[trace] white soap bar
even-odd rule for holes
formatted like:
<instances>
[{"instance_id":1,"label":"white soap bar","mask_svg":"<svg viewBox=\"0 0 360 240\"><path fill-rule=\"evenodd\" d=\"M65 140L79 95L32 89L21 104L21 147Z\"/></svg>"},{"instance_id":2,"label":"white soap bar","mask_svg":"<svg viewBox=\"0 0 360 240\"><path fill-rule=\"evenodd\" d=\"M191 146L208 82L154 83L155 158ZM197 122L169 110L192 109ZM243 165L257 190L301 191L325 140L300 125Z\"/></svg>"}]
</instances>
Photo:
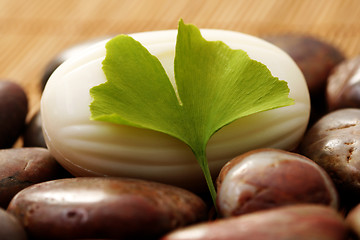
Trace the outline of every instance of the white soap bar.
<instances>
[{"instance_id":1,"label":"white soap bar","mask_svg":"<svg viewBox=\"0 0 360 240\"><path fill-rule=\"evenodd\" d=\"M76 176L115 176L141 178L172 184L198 191L204 187L205 181L197 161L188 146L174 138L159 132L103 122L90 120L90 111L89 106L92 100L89 93L90 88L106 81L102 68L102 62L106 55L105 45L108 39L95 44L80 54L64 62L50 77L43 93L41 104L41 111L45 140L51 153L57 160L62 165ZM207 149L207 154L210 168L215 178L223 164L232 158L249 150L266 147L271 147L291 150L297 145L306 130L310 111L310 101L307 86L302 73L292 59L284 52L273 45L255 37L236 32L220 30L202 29L201 33L206 40L221 40L233 49L241 49L247 52L250 57L266 65L274 76L286 81L290 89L289 97L295 100L294 105L259 113L237 120L220 130L210 139ZM132 34L133 38L139 41L154 55L158 57L173 82L174 76L173 64L177 30L167 30Z\"/></svg>"}]
</instances>

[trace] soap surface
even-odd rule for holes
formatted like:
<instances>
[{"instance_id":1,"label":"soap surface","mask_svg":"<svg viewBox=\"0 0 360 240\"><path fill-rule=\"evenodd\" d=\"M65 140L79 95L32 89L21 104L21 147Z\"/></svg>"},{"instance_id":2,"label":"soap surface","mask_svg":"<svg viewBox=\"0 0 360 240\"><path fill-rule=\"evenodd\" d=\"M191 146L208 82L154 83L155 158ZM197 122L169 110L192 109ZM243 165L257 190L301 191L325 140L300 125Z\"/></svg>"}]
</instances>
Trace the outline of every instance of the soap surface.
<instances>
[{"instance_id":1,"label":"soap surface","mask_svg":"<svg viewBox=\"0 0 360 240\"><path fill-rule=\"evenodd\" d=\"M133 177L168 183L191 189L199 189L205 185L204 177L193 154L188 146L173 137L154 131L104 122L90 120L90 110L89 106L92 100L88 90L94 86L107 82L102 69L102 63L106 53L105 45L108 40L104 40L93 45L79 55L64 62L50 77L44 90L41 102L41 111L45 141L50 151L61 164L76 176L110 176ZM308 121L310 109L310 104L308 88L301 72L293 60L283 51L271 44L255 37L236 32L211 29L202 29L201 33L206 40L211 41L220 40L233 49L241 49L247 52L250 57L266 65L274 76L286 81L290 90L289 97L295 100L294 105L255 114L235 121L217 132L210 140L207 147L208 164L215 177L223 165L232 158L249 150L265 147L273 147L288 150L295 148L305 131ZM166 30L129 34L136 40L140 42L154 55L160 60L171 81L174 81L173 63L177 30Z\"/></svg>"}]
</instances>

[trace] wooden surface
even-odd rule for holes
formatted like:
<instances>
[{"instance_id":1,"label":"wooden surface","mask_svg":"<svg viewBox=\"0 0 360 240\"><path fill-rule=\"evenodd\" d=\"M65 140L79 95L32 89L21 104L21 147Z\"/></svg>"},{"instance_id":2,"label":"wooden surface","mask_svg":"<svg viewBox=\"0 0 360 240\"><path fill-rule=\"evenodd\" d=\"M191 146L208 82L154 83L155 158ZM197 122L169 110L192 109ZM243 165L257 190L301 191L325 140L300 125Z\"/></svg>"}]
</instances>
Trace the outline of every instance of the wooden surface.
<instances>
[{"instance_id":1,"label":"wooden surface","mask_svg":"<svg viewBox=\"0 0 360 240\"><path fill-rule=\"evenodd\" d=\"M358 55L360 51L360 0L217 0L81 0L0 0L0 78L17 82L25 88L29 98L30 115L38 110L40 97L40 90L39 83L46 65L52 58L65 49L80 42L99 37L123 33L176 28L179 19L183 18L186 23L192 23L202 28L219 28L239 31L259 36L269 34L294 32L315 36L339 48L349 58Z\"/></svg>"}]
</instances>

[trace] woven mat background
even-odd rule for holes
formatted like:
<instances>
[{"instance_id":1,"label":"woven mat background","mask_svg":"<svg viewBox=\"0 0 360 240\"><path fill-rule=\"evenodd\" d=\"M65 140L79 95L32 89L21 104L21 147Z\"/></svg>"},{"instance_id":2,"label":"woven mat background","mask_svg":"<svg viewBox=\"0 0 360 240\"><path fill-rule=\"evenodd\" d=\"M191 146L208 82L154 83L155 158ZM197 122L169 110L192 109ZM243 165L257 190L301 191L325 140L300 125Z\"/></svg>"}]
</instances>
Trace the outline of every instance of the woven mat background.
<instances>
[{"instance_id":1,"label":"woven mat background","mask_svg":"<svg viewBox=\"0 0 360 240\"><path fill-rule=\"evenodd\" d=\"M25 89L29 97L30 115L37 111L39 106L40 92L39 83L45 67L52 58L63 50L77 43L94 38L123 33L176 28L179 19L183 18L185 22L194 24L203 28L219 28L239 31L255 35L259 35L292 32L307 34L317 37L337 47L349 58L360 54L360 0L207 0L71 0L0 0L0 79L9 79L21 84Z\"/></svg>"}]
</instances>

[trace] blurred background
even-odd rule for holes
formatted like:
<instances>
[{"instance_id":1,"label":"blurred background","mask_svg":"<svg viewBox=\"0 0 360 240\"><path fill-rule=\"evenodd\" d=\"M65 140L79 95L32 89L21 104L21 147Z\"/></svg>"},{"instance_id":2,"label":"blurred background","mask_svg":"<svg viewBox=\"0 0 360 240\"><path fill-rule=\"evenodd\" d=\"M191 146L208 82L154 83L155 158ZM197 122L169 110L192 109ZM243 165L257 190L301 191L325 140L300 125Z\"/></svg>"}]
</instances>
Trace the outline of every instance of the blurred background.
<instances>
[{"instance_id":1,"label":"blurred background","mask_svg":"<svg viewBox=\"0 0 360 240\"><path fill-rule=\"evenodd\" d=\"M38 110L41 91L40 82L50 61L64 50L76 44L93 39L124 33L177 28L178 19L183 18L186 23L192 23L202 28L218 28L238 31L258 36L285 33L297 33L314 36L331 44L340 50L347 57L352 57L358 55L360 51L360 0L354 0L209 0L71 0L0 0L0 79L8 79L16 82L23 86L29 98L30 115Z\"/></svg>"}]
</instances>

